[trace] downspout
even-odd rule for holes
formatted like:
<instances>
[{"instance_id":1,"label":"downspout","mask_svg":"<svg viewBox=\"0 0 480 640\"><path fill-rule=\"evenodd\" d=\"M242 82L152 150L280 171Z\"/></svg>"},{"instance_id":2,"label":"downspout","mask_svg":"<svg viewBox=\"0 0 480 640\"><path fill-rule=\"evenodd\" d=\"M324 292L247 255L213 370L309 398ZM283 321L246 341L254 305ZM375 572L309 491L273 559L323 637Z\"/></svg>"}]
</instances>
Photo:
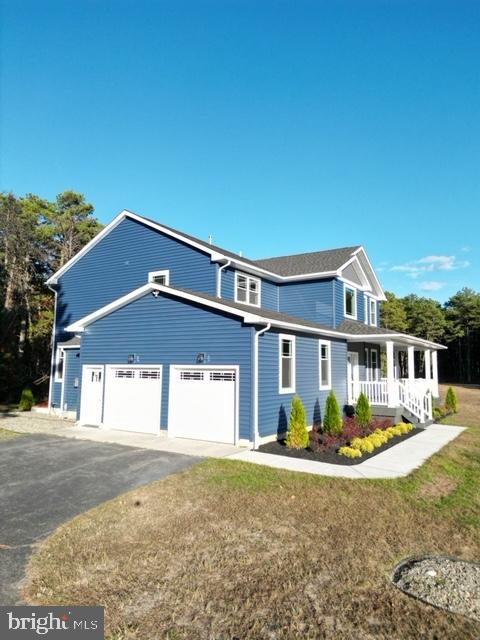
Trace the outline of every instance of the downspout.
<instances>
[{"instance_id":1,"label":"downspout","mask_svg":"<svg viewBox=\"0 0 480 640\"><path fill-rule=\"evenodd\" d=\"M264 328L255 332L254 337L254 351L253 358L254 356L253 371L253 444L254 449L258 448L259 442L258 406L258 363L259 341L259 337L271 329L271 325L270 321Z\"/></svg>"},{"instance_id":2,"label":"downspout","mask_svg":"<svg viewBox=\"0 0 480 640\"><path fill-rule=\"evenodd\" d=\"M57 290L53 288L49 285L47 285L50 290L54 292L54 316L52 334L52 343L51 364L50 373L49 388L48 405L48 409L51 410L52 406L52 396L54 380L55 355L56 337L56 323L57 301Z\"/></svg>"},{"instance_id":3,"label":"downspout","mask_svg":"<svg viewBox=\"0 0 480 640\"><path fill-rule=\"evenodd\" d=\"M222 270L229 266L230 266L232 261L229 258L225 264L220 267L219 268L217 272L217 297L219 298L223 297L221 295L221 281L222 273L221 275Z\"/></svg>"}]
</instances>

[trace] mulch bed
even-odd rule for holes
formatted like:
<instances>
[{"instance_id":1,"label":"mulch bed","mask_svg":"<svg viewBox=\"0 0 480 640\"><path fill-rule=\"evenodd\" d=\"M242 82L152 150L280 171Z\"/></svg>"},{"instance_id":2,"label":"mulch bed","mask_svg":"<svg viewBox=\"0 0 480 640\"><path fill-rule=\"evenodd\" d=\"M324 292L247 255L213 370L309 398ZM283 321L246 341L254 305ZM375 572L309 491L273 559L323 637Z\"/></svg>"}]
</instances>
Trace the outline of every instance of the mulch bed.
<instances>
[{"instance_id":1,"label":"mulch bed","mask_svg":"<svg viewBox=\"0 0 480 640\"><path fill-rule=\"evenodd\" d=\"M323 452L315 452L310 449L288 449L285 445L285 440L274 441L260 446L257 450L260 452L322 462L333 464L350 466L359 464L370 458L374 457L380 453L422 432L424 429L415 428L409 432L400 436L396 436L380 447L375 449L372 453L363 453L361 457L352 459L342 455L338 454L335 447Z\"/></svg>"}]
</instances>

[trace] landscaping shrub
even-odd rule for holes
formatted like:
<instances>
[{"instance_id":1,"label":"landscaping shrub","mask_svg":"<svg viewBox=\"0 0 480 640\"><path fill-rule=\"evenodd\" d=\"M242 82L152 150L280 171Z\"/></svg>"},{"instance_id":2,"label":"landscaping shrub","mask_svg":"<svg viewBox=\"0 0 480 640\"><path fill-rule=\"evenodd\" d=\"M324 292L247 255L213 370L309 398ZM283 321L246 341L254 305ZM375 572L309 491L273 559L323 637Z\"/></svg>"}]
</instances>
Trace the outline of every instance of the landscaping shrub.
<instances>
[{"instance_id":1,"label":"landscaping shrub","mask_svg":"<svg viewBox=\"0 0 480 640\"><path fill-rule=\"evenodd\" d=\"M33 393L29 387L25 387L22 391L18 407L19 411L30 411L35 402Z\"/></svg>"},{"instance_id":2,"label":"landscaping shrub","mask_svg":"<svg viewBox=\"0 0 480 640\"><path fill-rule=\"evenodd\" d=\"M359 457L364 453L372 453L375 449L380 447L394 437L407 433L413 429L413 425L405 423L398 423L397 425L391 426L385 429L378 429L366 436L362 437L356 437L351 440L350 446L343 446L339 448L338 453L350 457ZM358 450L358 455L352 455L352 450Z\"/></svg>"},{"instance_id":3,"label":"landscaping shrub","mask_svg":"<svg viewBox=\"0 0 480 640\"><path fill-rule=\"evenodd\" d=\"M361 457L362 454L360 450L348 446L344 446L339 449L340 454L350 458L356 458Z\"/></svg>"},{"instance_id":4,"label":"landscaping shrub","mask_svg":"<svg viewBox=\"0 0 480 640\"><path fill-rule=\"evenodd\" d=\"M455 392L453 388L449 387L447 391L445 403L447 410L453 413L457 413L457 397Z\"/></svg>"},{"instance_id":5,"label":"landscaping shrub","mask_svg":"<svg viewBox=\"0 0 480 640\"><path fill-rule=\"evenodd\" d=\"M359 423L363 426L367 426L370 422L372 418L372 412L371 408L370 403L367 396L362 392L361 392L358 398L356 408L356 416Z\"/></svg>"},{"instance_id":6,"label":"landscaping shrub","mask_svg":"<svg viewBox=\"0 0 480 640\"><path fill-rule=\"evenodd\" d=\"M305 408L301 399L298 395L295 395L292 400L289 424L286 439L286 445L288 448L303 449L307 447L309 443L309 436L307 428L307 424Z\"/></svg>"},{"instance_id":7,"label":"landscaping shrub","mask_svg":"<svg viewBox=\"0 0 480 640\"><path fill-rule=\"evenodd\" d=\"M342 431L343 423L339 405L334 391L332 390L327 397L325 408L325 414L323 422L323 430L328 433L335 433L340 434Z\"/></svg>"}]
</instances>

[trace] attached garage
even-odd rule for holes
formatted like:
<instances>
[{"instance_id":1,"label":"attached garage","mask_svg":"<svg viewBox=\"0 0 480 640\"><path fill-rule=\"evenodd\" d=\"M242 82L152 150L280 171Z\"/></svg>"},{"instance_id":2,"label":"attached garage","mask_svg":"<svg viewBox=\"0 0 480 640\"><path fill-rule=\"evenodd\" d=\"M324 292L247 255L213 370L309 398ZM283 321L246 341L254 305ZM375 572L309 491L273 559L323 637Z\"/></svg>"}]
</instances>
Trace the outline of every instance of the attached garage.
<instances>
[{"instance_id":1,"label":"attached garage","mask_svg":"<svg viewBox=\"0 0 480 640\"><path fill-rule=\"evenodd\" d=\"M237 366L219 367L200 366L188 367L177 365L171 365L170 374L168 431L170 436L234 444L237 440L238 408L238 384L239 372Z\"/></svg>"},{"instance_id":2,"label":"attached garage","mask_svg":"<svg viewBox=\"0 0 480 640\"><path fill-rule=\"evenodd\" d=\"M129 366L107 365L106 370L104 400L103 425L108 428L156 434L160 431L162 367L158 365Z\"/></svg>"}]
</instances>

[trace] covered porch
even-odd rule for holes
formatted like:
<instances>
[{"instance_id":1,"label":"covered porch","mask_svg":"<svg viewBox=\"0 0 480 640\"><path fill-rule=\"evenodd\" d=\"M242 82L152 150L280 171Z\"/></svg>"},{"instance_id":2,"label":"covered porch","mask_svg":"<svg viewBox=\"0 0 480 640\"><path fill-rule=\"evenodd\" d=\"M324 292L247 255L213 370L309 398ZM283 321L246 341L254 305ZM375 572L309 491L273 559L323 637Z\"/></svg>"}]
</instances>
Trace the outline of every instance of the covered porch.
<instances>
[{"instance_id":1,"label":"covered porch","mask_svg":"<svg viewBox=\"0 0 480 640\"><path fill-rule=\"evenodd\" d=\"M398 334L395 335L368 336L368 341L353 340L348 343L347 377L348 385L348 402L354 405L362 391L366 395L372 405L391 409L402 408L411 414L419 423L424 424L432 420L433 410L433 398L439 397L438 378L438 350L446 347L410 336Z\"/></svg>"}]
</instances>

